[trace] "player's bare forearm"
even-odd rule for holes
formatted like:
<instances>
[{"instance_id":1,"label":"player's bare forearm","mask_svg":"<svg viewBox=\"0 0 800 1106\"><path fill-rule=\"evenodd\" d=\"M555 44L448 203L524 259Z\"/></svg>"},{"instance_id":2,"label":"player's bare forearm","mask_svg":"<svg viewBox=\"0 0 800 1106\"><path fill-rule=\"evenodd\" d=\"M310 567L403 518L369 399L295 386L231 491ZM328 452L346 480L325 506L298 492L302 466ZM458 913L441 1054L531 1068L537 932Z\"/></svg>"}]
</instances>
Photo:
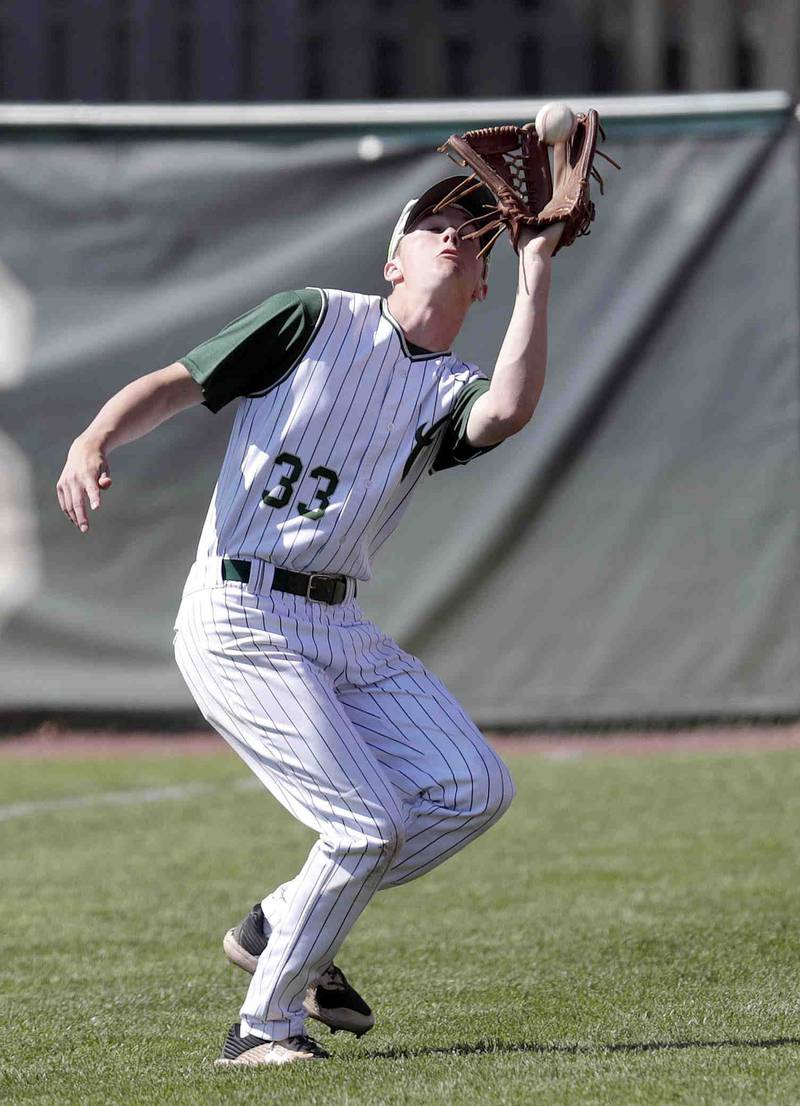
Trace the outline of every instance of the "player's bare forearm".
<instances>
[{"instance_id":1,"label":"player's bare forearm","mask_svg":"<svg viewBox=\"0 0 800 1106\"><path fill-rule=\"evenodd\" d=\"M98 440L106 452L142 437L183 409L202 402L202 391L183 364L177 362L165 368L150 373L131 382L109 399L80 437Z\"/></svg>"},{"instance_id":2,"label":"player's bare forearm","mask_svg":"<svg viewBox=\"0 0 800 1106\"><path fill-rule=\"evenodd\" d=\"M493 445L520 430L531 420L544 386L547 355L547 313L551 276L552 254L561 232L560 224L536 235L527 234L520 240L518 284L512 316L499 352L488 391L475 402L470 413L467 429L468 440L475 446Z\"/></svg>"},{"instance_id":3,"label":"player's bare forearm","mask_svg":"<svg viewBox=\"0 0 800 1106\"><path fill-rule=\"evenodd\" d=\"M202 401L202 390L182 364L176 363L132 381L108 400L91 423L73 442L57 485L57 496L62 510L83 533L88 530L86 499L93 510L100 506L100 492L112 486L107 456L114 448L142 437L175 414Z\"/></svg>"}]
</instances>

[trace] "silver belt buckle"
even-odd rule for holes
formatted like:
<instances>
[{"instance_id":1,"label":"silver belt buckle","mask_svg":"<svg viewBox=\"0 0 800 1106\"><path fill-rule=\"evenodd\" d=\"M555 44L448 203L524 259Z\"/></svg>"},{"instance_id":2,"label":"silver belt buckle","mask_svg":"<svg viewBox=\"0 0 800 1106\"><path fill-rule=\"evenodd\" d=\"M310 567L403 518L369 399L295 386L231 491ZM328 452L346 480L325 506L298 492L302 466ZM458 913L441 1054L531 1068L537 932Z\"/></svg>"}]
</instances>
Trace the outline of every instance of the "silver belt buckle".
<instances>
[{"instance_id":1,"label":"silver belt buckle","mask_svg":"<svg viewBox=\"0 0 800 1106\"><path fill-rule=\"evenodd\" d=\"M309 574L309 580L307 592L307 598L312 601L324 603L328 603L328 600L314 594L315 581L325 581L330 578L321 574Z\"/></svg>"}]
</instances>

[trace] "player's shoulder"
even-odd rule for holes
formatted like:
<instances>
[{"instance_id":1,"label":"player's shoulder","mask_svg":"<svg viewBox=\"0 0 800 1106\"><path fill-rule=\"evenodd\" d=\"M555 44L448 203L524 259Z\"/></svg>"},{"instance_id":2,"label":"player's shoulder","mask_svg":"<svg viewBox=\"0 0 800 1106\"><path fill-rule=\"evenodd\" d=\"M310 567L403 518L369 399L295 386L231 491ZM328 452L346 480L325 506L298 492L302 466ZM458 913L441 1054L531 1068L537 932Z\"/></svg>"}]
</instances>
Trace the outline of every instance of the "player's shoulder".
<instances>
[{"instance_id":1,"label":"player's shoulder","mask_svg":"<svg viewBox=\"0 0 800 1106\"><path fill-rule=\"evenodd\" d=\"M261 307L267 307L273 312L300 310L315 316L325 309L326 303L325 290L315 287L307 287L297 289L280 291L273 294L263 303Z\"/></svg>"},{"instance_id":2,"label":"player's shoulder","mask_svg":"<svg viewBox=\"0 0 800 1106\"><path fill-rule=\"evenodd\" d=\"M323 288L319 289L325 300L324 312L327 319L326 325L328 329L349 331L356 326L360 332L378 327L381 316L381 298L375 295L343 289Z\"/></svg>"},{"instance_id":3,"label":"player's shoulder","mask_svg":"<svg viewBox=\"0 0 800 1106\"><path fill-rule=\"evenodd\" d=\"M485 375L483 369L478 365L462 358L457 352L453 351L448 356L445 361L447 369L454 375L463 376L466 378L477 375Z\"/></svg>"},{"instance_id":4,"label":"player's shoulder","mask_svg":"<svg viewBox=\"0 0 800 1106\"><path fill-rule=\"evenodd\" d=\"M260 329L274 324L282 325L291 318L305 318L312 323L325 311L327 301L323 289L309 287L295 290L282 290L271 294L230 321L223 329L222 334L233 331L240 331L243 327L250 328L256 327Z\"/></svg>"},{"instance_id":5,"label":"player's shoulder","mask_svg":"<svg viewBox=\"0 0 800 1106\"><path fill-rule=\"evenodd\" d=\"M486 373L479 365L463 360L456 352L449 352L442 360L440 368L440 377L447 380L456 386L463 386L478 379L489 380Z\"/></svg>"},{"instance_id":6,"label":"player's shoulder","mask_svg":"<svg viewBox=\"0 0 800 1106\"><path fill-rule=\"evenodd\" d=\"M380 309L381 297L372 294L342 289L321 288L317 290L330 302L339 301L351 304L354 309L368 310L372 308Z\"/></svg>"}]
</instances>

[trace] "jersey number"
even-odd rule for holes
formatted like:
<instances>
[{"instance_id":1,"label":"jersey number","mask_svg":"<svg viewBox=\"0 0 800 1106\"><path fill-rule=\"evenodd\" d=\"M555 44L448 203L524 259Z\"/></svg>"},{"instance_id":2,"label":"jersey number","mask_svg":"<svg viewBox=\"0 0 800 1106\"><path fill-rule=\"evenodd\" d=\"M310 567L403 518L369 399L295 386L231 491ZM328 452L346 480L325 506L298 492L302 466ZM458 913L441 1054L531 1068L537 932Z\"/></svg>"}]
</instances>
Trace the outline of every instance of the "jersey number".
<instances>
[{"instance_id":1,"label":"jersey number","mask_svg":"<svg viewBox=\"0 0 800 1106\"><path fill-rule=\"evenodd\" d=\"M303 463L299 458L289 452L282 452L276 458L275 465L286 465L290 468L287 474L280 477L279 483L262 494L262 500L265 505L275 508L285 507L289 502L294 492L294 486L303 474ZM330 503L330 497L338 485L339 477L334 471L323 466L318 466L310 471L309 476L318 480L318 485L311 500L319 500L319 506L315 507L303 502L298 503L298 514L314 521L322 517Z\"/></svg>"}]
</instances>

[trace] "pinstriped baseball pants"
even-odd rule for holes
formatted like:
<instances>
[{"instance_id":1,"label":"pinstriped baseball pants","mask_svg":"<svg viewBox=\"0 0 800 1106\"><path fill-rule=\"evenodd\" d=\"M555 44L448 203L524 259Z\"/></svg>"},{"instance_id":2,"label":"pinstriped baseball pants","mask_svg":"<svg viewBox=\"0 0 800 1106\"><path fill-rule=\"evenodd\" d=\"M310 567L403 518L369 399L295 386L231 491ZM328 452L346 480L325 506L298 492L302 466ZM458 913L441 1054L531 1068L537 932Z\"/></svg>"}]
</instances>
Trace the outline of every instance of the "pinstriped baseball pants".
<instances>
[{"instance_id":1,"label":"pinstriped baseball pants","mask_svg":"<svg viewBox=\"0 0 800 1106\"><path fill-rule=\"evenodd\" d=\"M272 591L255 592L237 581L185 592L176 624L175 648L178 665L203 715L243 759L272 794L293 815L320 835L298 876L264 899L263 908L272 931L241 1010L243 1031L276 1040L302 1032L305 1020L302 1004L307 986L329 965L356 919L378 889L394 886L426 873L492 825L506 810L515 792L507 769L441 682L369 621L354 600L331 606Z\"/></svg>"}]
</instances>

